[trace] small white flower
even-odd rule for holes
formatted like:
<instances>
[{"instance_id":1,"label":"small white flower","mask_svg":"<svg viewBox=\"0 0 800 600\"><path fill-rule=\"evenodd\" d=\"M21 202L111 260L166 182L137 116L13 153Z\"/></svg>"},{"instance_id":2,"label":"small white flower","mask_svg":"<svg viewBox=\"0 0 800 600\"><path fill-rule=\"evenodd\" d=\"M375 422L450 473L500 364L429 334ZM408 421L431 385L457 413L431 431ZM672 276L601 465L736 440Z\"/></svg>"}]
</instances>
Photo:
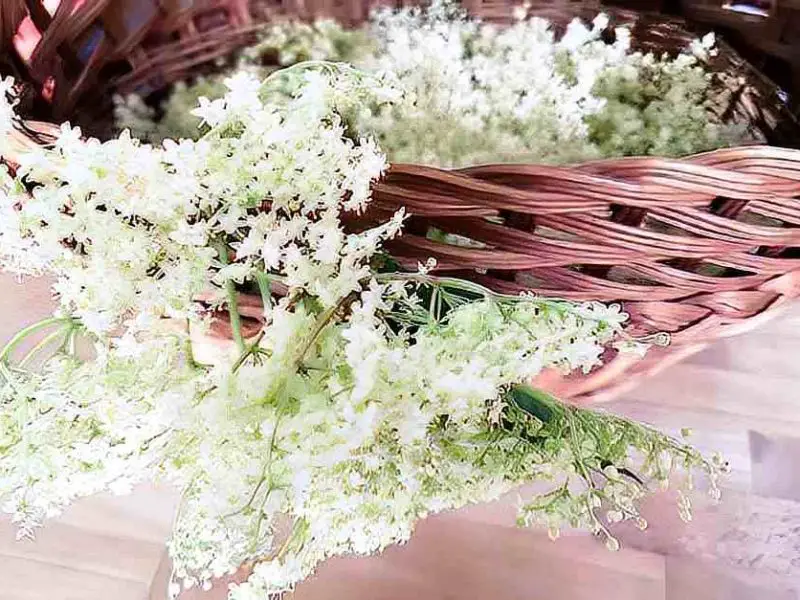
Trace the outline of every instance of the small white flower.
<instances>
[{"instance_id":1,"label":"small white flower","mask_svg":"<svg viewBox=\"0 0 800 600\"><path fill-rule=\"evenodd\" d=\"M259 91L261 84L260 80L251 73L244 71L240 71L224 80L224 84L228 88L229 92L226 96L226 101L227 107L234 111L241 110L251 110L259 108L263 105L258 96Z\"/></svg>"},{"instance_id":2,"label":"small white flower","mask_svg":"<svg viewBox=\"0 0 800 600\"><path fill-rule=\"evenodd\" d=\"M716 42L715 32L709 32L700 39L695 39L690 42L690 51L694 56L703 61L706 61L710 57L716 56L718 50L715 48Z\"/></svg>"},{"instance_id":3,"label":"small white flower","mask_svg":"<svg viewBox=\"0 0 800 600\"><path fill-rule=\"evenodd\" d=\"M430 257L426 259L424 264L418 262L417 269L418 273L422 275L426 275L432 271L437 267L437 261L434 257Z\"/></svg>"},{"instance_id":4,"label":"small white flower","mask_svg":"<svg viewBox=\"0 0 800 600\"><path fill-rule=\"evenodd\" d=\"M596 16L592 22L595 30L603 31L608 28L609 22L609 16L603 13L601 13Z\"/></svg>"},{"instance_id":5,"label":"small white flower","mask_svg":"<svg viewBox=\"0 0 800 600\"><path fill-rule=\"evenodd\" d=\"M175 230L170 233L169 237L179 244L195 246L205 246L208 240L208 231L206 223L200 223L190 224L183 220L179 221Z\"/></svg>"},{"instance_id":6,"label":"small white flower","mask_svg":"<svg viewBox=\"0 0 800 600\"><path fill-rule=\"evenodd\" d=\"M200 118L202 122L212 127L220 124L226 119L227 113L227 107L225 99L210 100L204 96L198 99L199 106L190 113Z\"/></svg>"}]
</instances>

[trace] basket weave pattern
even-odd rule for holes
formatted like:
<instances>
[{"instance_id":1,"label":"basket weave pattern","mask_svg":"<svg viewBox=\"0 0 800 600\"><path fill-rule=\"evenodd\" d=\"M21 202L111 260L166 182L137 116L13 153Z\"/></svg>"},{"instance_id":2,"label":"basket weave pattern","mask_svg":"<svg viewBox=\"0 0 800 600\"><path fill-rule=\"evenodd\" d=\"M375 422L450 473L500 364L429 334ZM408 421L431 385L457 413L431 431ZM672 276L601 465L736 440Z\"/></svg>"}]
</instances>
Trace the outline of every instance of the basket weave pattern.
<instances>
[{"instance_id":1,"label":"basket weave pattern","mask_svg":"<svg viewBox=\"0 0 800 600\"><path fill-rule=\"evenodd\" d=\"M391 245L391 254L410 267L432 255L443 269L451 269L495 289L511 293L528 290L547 296L583 300L622 301L631 318L630 333L643 334L665 331L672 333L671 353L696 351L713 339L749 329L787 301L800 295L800 258L793 250L800 242L800 151L758 146L713 152L683 160L636 158L603 161L568 168L521 165L496 165L466 169L456 173L409 165L395 165L375 190L376 203L389 209L403 204L414 216L408 232ZM446 245L413 233L430 224L443 231L485 243L483 248ZM642 374L663 366L664 352L656 351L631 368ZM574 384L561 392L570 396L578 394ZM621 385L623 381L604 381L604 385Z\"/></svg>"},{"instance_id":2,"label":"basket weave pattern","mask_svg":"<svg viewBox=\"0 0 800 600\"><path fill-rule=\"evenodd\" d=\"M490 165L452 171L417 165L395 164L374 188L374 206L365 219L376 220L403 205L411 215L405 234L388 247L394 258L410 268L435 256L440 271L467 277L506 293L528 290L552 297L622 303L631 316L630 332L636 335L667 331L673 336L670 348L653 350L643 362L610 354L604 367L587 378L549 381L548 388L569 398L605 399L721 336L741 332L769 317L800 292L800 151L766 146L752 146L713 152L684 159L630 158L599 161L576 166ZM16 0L2 3L2 38L29 17L44 34L27 62L15 66L38 84L54 79L53 112L69 113L80 101L85 108L105 88L146 92L161 89L253 40L258 24L282 16L331 16L349 24L364 20L372 3L325 0L227 1L136 0L64 2L47 18ZM769 138L790 122L782 135L797 134L773 87L724 46L715 68L727 74L732 84L722 114L742 118ZM675 23L617 11L614 18L634 26L634 37L642 48L659 52L683 47L692 36ZM535 12L557 23L598 11L596 4L560 2L537 7ZM472 2L466 7L487 20L507 21L513 8L505 2ZM241 305L248 327L259 327L260 303L243 299ZM430 239L431 227L457 236L452 244ZM126 74L109 67L122 61L130 66Z\"/></svg>"}]
</instances>

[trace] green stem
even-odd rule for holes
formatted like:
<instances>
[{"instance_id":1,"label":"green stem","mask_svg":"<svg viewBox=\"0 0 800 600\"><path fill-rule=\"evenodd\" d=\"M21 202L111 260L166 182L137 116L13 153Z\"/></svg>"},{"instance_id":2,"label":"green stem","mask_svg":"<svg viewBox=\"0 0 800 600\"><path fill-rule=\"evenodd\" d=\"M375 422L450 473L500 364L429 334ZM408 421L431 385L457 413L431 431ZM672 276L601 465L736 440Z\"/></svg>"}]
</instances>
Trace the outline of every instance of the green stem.
<instances>
[{"instance_id":1,"label":"green stem","mask_svg":"<svg viewBox=\"0 0 800 600\"><path fill-rule=\"evenodd\" d=\"M12 387L16 391L16 387L13 380L13 377L7 366L2 362L0 362L0 375L4 379L5 383Z\"/></svg>"},{"instance_id":2,"label":"green stem","mask_svg":"<svg viewBox=\"0 0 800 600\"><path fill-rule=\"evenodd\" d=\"M63 336L70 334L72 328L67 329L63 328L59 328L59 329L51 333L45 337L25 355L19 363L19 368L23 369L43 350L54 343L57 340Z\"/></svg>"},{"instance_id":3,"label":"green stem","mask_svg":"<svg viewBox=\"0 0 800 600\"><path fill-rule=\"evenodd\" d=\"M255 339L239 357L235 362L232 367L232 372L235 373L240 368L247 358L253 354L258 351L260 342L264 337L266 332L262 329L258 335Z\"/></svg>"},{"instance_id":4,"label":"green stem","mask_svg":"<svg viewBox=\"0 0 800 600\"><path fill-rule=\"evenodd\" d=\"M271 293L270 276L263 272L260 271L256 273L255 279L258 285L262 300L265 313L271 309L272 301Z\"/></svg>"},{"instance_id":5,"label":"green stem","mask_svg":"<svg viewBox=\"0 0 800 600\"><path fill-rule=\"evenodd\" d=\"M571 447L574 459L574 463L588 490L585 498L585 502L588 514L595 526L597 532L602 532L608 542L619 544L609 530L596 515L595 509L592 503L592 499L598 492L595 484L591 478L591 475L586 467L581 456L581 451L580 442L578 438L577 426L572 407L566 407L566 413L569 424L569 443Z\"/></svg>"},{"instance_id":6,"label":"green stem","mask_svg":"<svg viewBox=\"0 0 800 600\"><path fill-rule=\"evenodd\" d=\"M429 323L432 319L432 323L439 323L439 304L440 290L439 286L434 286L431 293L429 308L428 312L429 314Z\"/></svg>"},{"instance_id":7,"label":"green stem","mask_svg":"<svg viewBox=\"0 0 800 600\"><path fill-rule=\"evenodd\" d=\"M494 432L491 441L490 439L481 453L477 460L477 464L482 464L486 456L493 445L495 445L502 435L503 432L499 429Z\"/></svg>"},{"instance_id":8,"label":"green stem","mask_svg":"<svg viewBox=\"0 0 800 600\"><path fill-rule=\"evenodd\" d=\"M195 357L193 345L191 337L191 324L188 318L186 320L186 329L185 327L186 338L184 342L184 352L186 360L189 366L194 369L201 369L208 368L209 365L201 363Z\"/></svg>"},{"instance_id":9,"label":"green stem","mask_svg":"<svg viewBox=\"0 0 800 600\"><path fill-rule=\"evenodd\" d=\"M558 304L563 301L556 299L504 294L496 292L484 286L474 282L455 278L434 276L417 273L380 273L375 276L378 282L403 281L424 285L439 286L449 289L470 293L487 298L492 298L515 302L526 301L533 301L541 305Z\"/></svg>"},{"instance_id":10,"label":"green stem","mask_svg":"<svg viewBox=\"0 0 800 600\"><path fill-rule=\"evenodd\" d=\"M316 341L319 336L325 328L334 317L340 309L347 305L348 302L352 302L354 298L353 293L341 299L335 306L330 307L321 313L318 316L311 334L297 352L292 363L295 369L301 364L306 354Z\"/></svg>"},{"instance_id":11,"label":"green stem","mask_svg":"<svg viewBox=\"0 0 800 600\"><path fill-rule=\"evenodd\" d=\"M29 336L52 325L62 323L71 323L75 320L70 317L52 317L33 324L19 331L5 346L0 353L0 363L6 362L13 351L21 342Z\"/></svg>"},{"instance_id":12,"label":"green stem","mask_svg":"<svg viewBox=\"0 0 800 600\"><path fill-rule=\"evenodd\" d=\"M76 338L80 327L73 323L73 326L68 329L67 335L60 350L61 352L65 352L71 356L75 356L77 351L76 344Z\"/></svg>"},{"instance_id":13,"label":"green stem","mask_svg":"<svg viewBox=\"0 0 800 600\"><path fill-rule=\"evenodd\" d=\"M257 546L263 520L264 520L263 510L274 488L272 470L273 455L276 445L277 433L282 413L278 413L271 437L268 451L265 474L269 486L265 493L258 510L256 527L253 539L253 550Z\"/></svg>"},{"instance_id":14,"label":"green stem","mask_svg":"<svg viewBox=\"0 0 800 600\"><path fill-rule=\"evenodd\" d=\"M227 298L228 309L233 338L240 351L245 352L247 349L242 333L241 326L241 320L238 307L238 298L234 282L230 280L226 280L224 286ZM215 244L219 256L220 262L226 266L229 264L228 253L228 247L224 242L220 241Z\"/></svg>"},{"instance_id":15,"label":"green stem","mask_svg":"<svg viewBox=\"0 0 800 600\"><path fill-rule=\"evenodd\" d=\"M242 513L250 507L255 499L263 484L267 482L271 485L272 473L271 475L272 458L277 437L277 433L281 418L281 413L278 413L276 419L272 432L267 457L258 481L249 498L246 504L239 509L222 517L228 518Z\"/></svg>"}]
</instances>

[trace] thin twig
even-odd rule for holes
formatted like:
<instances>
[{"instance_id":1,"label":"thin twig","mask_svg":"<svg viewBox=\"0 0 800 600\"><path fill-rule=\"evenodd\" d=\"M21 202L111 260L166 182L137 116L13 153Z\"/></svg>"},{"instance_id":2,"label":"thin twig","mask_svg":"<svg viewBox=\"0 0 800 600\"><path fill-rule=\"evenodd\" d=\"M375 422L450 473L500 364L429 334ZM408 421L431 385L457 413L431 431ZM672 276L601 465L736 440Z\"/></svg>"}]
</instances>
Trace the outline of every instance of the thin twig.
<instances>
[{"instance_id":1,"label":"thin twig","mask_svg":"<svg viewBox=\"0 0 800 600\"><path fill-rule=\"evenodd\" d=\"M322 332L333 318L335 317L339 310L355 299L355 294L349 294L343 298L334 306L330 307L324 311L318 316L311 334L296 354L292 363L296 367L301 364L306 354L316 341Z\"/></svg>"},{"instance_id":2,"label":"thin twig","mask_svg":"<svg viewBox=\"0 0 800 600\"><path fill-rule=\"evenodd\" d=\"M234 341L242 353L247 349L244 340L241 329L241 320L238 308L238 298L234 282L230 280L225 280L224 287L226 293L229 317ZM220 262L225 266L229 265L228 250L227 246L223 241L219 241L214 243L219 255Z\"/></svg>"},{"instance_id":3,"label":"thin twig","mask_svg":"<svg viewBox=\"0 0 800 600\"><path fill-rule=\"evenodd\" d=\"M270 277L270 275L260 271L256 273L255 278L261 295L263 308L265 313L271 309L272 303Z\"/></svg>"},{"instance_id":4,"label":"thin twig","mask_svg":"<svg viewBox=\"0 0 800 600\"><path fill-rule=\"evenodd\" d=\"M260 342L262 341L265 335L266 331L262 329L252 343L249 345L232 366L232 372L235 373L241 367L248 357L258 351Z\"/></svg>"}]
</instances>

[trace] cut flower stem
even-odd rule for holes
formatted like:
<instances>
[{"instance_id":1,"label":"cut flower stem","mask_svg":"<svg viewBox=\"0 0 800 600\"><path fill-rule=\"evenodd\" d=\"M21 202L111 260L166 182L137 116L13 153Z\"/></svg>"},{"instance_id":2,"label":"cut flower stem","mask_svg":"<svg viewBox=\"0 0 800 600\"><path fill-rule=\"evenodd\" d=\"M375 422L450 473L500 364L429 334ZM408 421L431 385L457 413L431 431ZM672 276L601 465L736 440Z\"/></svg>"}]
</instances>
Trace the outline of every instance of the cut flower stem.
<instances>
[{"instance_id":1,"label":"cut flower stem","mask_svg":"<svg viewBox=\"0 0 800 600\"><path fill-rule=\"evenodd\" d=\"M224 287L226 294L226 299L232 333L234 341L241 352L247 352L247 347L242 334L241 323L241 319L238 307L238 298L235 284L231 279L226 279L224 283ZM223 241L216 241L215 248L217 249L220 262L225 266L229 265L228 248L227 244Z\"/></svg>"}]
</instances>

